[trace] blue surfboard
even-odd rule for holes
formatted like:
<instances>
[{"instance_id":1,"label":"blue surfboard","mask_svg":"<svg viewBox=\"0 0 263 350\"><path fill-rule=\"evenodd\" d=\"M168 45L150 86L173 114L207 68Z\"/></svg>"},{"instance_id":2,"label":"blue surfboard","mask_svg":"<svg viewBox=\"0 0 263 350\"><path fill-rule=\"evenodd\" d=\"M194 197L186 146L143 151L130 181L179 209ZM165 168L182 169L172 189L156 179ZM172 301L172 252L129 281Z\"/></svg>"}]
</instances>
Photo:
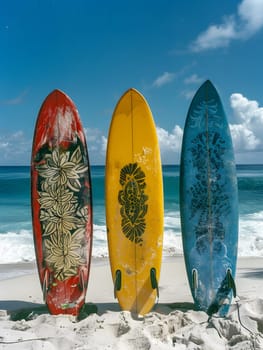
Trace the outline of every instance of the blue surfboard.
<instances>
[{"instance_id":1,"label":"blue surfboard","mask_svg":"<svg viewBox=\"0 0 263 350\"><path fill-rule=\"evenodd\" d=\"M193 298L197 308L206 312L210 315L217 313L223 317L228 311L235 288L234 280L236 268L238 237L238 195L235 160L229 127L220 98L213 84L208 80L199 88L190 105L185 124L182 147L180 170L180 207L183 245L186 269Z\"/></svg>"}]
</instances>

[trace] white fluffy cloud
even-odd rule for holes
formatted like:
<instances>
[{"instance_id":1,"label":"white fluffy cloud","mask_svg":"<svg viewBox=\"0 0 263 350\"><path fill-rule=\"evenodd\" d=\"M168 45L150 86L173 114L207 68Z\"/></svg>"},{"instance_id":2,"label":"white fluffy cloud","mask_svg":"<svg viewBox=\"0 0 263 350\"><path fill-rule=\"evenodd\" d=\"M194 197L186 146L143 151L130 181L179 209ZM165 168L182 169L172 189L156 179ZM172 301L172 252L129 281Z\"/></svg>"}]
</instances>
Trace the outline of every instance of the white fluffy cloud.
<instances>
[{"instance_id":1,"label":"white fluffy cloud","mask_svg":"<svg viewBox=\"0 0 263 350\"><path fill-rule=\"evenodd\" d=\"M240 31L240 36L246 37L247 36L253 35L255 33L263 27L263 1L261 0L243 0L239 6L238 9L238 14L243 23L243 26Z\"/></svg>"},{"instance_id":2,"label":"white fluffy cloud","mask_svg":"<svg viewBox=\"0 0 263 350\"><path fill-rule=\"evenodd\" d=\"M236 159L239 163L254 162L261 162L261 157L263 150L263 107L261 107L257 101L251 100L239 93L235 93L230 96L230 103L235 117L236 123L231 124L230 128L236 155ZM162 161L164 164L171 163L169 164L179 163L180 159L181 146L183 134L183 130L180 126L176 125L172 131L170 132L160 127L157 127L157 131L162 157Z\"/></svg>"},{"instance_id":3,"label":"white fluffy cloud","mask_svg":"<svg viewBox=\"0 0 263 350\"><path fill-rule=\"evenodd\" d=\"M170 164L174 164L179 162L181 146L183 134L183 130L180 126L176 125L170 134L167 130L166 130L160 127L157 127L157 132L159 143L161 154L162 162L165 164L169 163Z\"/></svg>"},{"instance_id":4,"label":"white fluffy cloud","mask_svg":"<svg viewBox=\"0 0 263 350\"><path fill-rule=\"evenodd\" d=\"M224 47L228 46L231 40L236 38L235 22L232 16L225 18L223 23L219 25L214 25L210 26L207 30L199 35L195 41L191 46L192 51L196 52L203 51L209 49L215 49L220 47Z\"/></svg>"},{"instance_id":5,"label":"white fluffy cloud","mask_svg":"<svg viewBox=\"0 0 263 350\"><path fill-rule=\"evenodd\" d=\"M156 128L162 160L163 164L174 164L179 163L180 158L180 154L183 132L182 128L180 126L176 125L172 131L170 132L162 128L157 126ZM86 130L89 149L90 162L95 165L98 164L104 164L105 160L106 151L107 145L107 138L101 134L99 130L91 130ZM93 134L93 136L89 135Z\"/></svg>"},{"instance_id":6,"label":"white fluffy cloud","mask_svg":"<svg viewBox=\"0 0 263 350\"><path fill-rule=\"evenodd\" d=\"M175 73L164 72L161 76L157 77L153 83L153 86L156 87L160 87L169 83L173 81L175 77Z\"/></svg>"},{"instance_id":7,"label":"white fluffy cloud","mask_svg":"<svg viewBox=\"0 0 263 350\"><path fill-rule=\"evenodd\" d=\"M231 124L230 128L234 145L235 152L237 156L236 159L239 163L254 162L261 162L263 154L263 109L256 100L250 100L240 93L233 93L230 97L230 102L236 122ZM17 131L12 134L0 135L0 165L5 165L30 164L30 159L32 143L32 139L26 136L23 131ZM157 125L157 132L161 154L163 164L178 164L180 161L181 146L183 134L182 126L176 125L172 130L167 130ZM87 139L90 161L91 165L101 164L105 164L105 156L107 143L107 139L102 131L98 129L85 128L85 132Z\"/></svg>"},{"instance_id":8,"label":"white fluffy cloud","mask_svg":"<svg viewBox=\"0 0 263 350\"><path fill-rule=\"evenodd\" d=\"M235 93L231 95L230 100L231 106L234 112L237 122L238 123L230 125L231 132L234 145L236 153L247 151L261 151L263 143L263 108L259 106L258 102L249 100L240 93Z\"/></svg>"},{"instance_id":9,"label":"white fluffy cloud","mask_svg":"<svg viewBox=\"0 0 263 350\"><path fill-rule=\"evenodd\" d=\"M233 142L236 153L241 153L239 152L246 151L255 150L260 143L260 140L257 139L252 131L240 124L235 124L237 125L230 125L230 128Z\"/></svg>"},{"instance_id":10,"label":"white fluffy cloud","mask_svg":"<svg viewBox=\"0 0 263 350\"><path fill-rule=\"evenodd\" d=\"M32 145L32 138L25 135L23 131L19 130L11 134L0 135L0 165L30 165L30 161ZM105 155L107 140L101 131L98 129L83 128L86 136L88 148L89 153L90 163L95 165L98 164L104 164L105 160Z\"/></svg>"},{"instance_id":11,"label":"white fluffy cloud","mask_svg":"<svg viewBox=\"0 0 263 350\"><path fill-rule=\"evenodd\" d=\"M252 36L257 32L263 27L263 0L243 0L238 7L236 14L224 17L221 24L212 25L206 30L199 35L196 40L192 43L191 48L192 51L197 52L212 49L227 47L231 41L236 40L242 40L247 39Z\"/></svg>"},{"instance_id":12,"label":"white fluffy cloud","mask_svg":"<svg viewBox=\"0 0 263 350\"><path fill-rule=\"evenodd\" d=\"M191 100L195 94L196 92L196 90L195 85L200 84L204 81L204 79L196 74L197 73L195 73L190 76L186 77L184 80L185 89L182 89L181 91L181 95L188 100Z\"/></svg>"},{"instance_id":13,"label":"white fluffy cloud","mask_svg":"<svg viewBox=\"0 0 263 350\"><path fill-rule=\"evenodd\" d=\"M9 143L4 141L0 141L0 148L1 152L4 152L5 150L5 148L6 150L9 145Z\"/></svg>"},{"instance_id":14,"label":"white fluffy cloud","mask_svg":"<svg viewBox=\"0 0 263 350\"><path fill-rule=\"evenodd\" d=\"M236 159L239 163L254 162L261 162L261 157L263 150L263 107L260 107L259 103L254 100L250 100L241 94L239 93L235 93L230 96L230 102L235 118L236 122L230 125L230 128L236 155ZM161 127L157 127L157 131L162 158L162 162L165 164L169 163L172 164L180 162L180 158L181 146L183 134L183 130L180 126L176 125L171 133Z\"/></svg>"},{"instance_id":15,"label":"white fluffy cloud","mask_svg":"<svg viewBox=\"0 0 263 350\"><path fill-rule=\"evenodd\" d=\"M0 135L0 165L17 165L30 164L31 149L32 145L32 140L25 135L23 131L16 131L15 133L9 134Z\"/></svg>"},{"instance_id":16,"label":"white fluffy cloud","mask_svg":"<svg viewBox=\"0 0 263 350\"><path fill-rule=\"evenodd\" d=\"M196 74L192 74L192 75L184 79L184 84L189 85L196 84L200 84L204 79L200 77Z\"/></svg>"},{"instance_id":17,"label":"white fluffy cloud","mask_svg":"<svg viewBox=\"0 0 263 350\"><path fill-rule=\"evenodd\" d=\"M100 130L98 129L84 128L84 131L86 136L88 147L90 162L90 163L95 165L98 164L104 164L105 159L105 155L107 140Z\"/></svg>"}]
</instances>

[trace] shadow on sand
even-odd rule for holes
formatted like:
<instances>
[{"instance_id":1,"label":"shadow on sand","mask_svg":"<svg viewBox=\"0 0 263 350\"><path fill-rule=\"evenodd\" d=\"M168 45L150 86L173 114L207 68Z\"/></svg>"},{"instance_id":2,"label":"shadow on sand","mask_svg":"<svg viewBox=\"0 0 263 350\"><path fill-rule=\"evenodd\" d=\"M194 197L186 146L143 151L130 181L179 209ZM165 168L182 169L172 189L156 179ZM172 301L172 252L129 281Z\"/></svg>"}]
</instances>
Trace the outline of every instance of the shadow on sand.
<instances>
[{"instance_id":1,"label":"shadow on sand","mask_svg":"<svg viewBox=\"0 0 263 350\"><path fill-rule=\"evenodd\" d=\"M240 268L239 271L239 276L245 278L263 279L263 269L261 268L250 268L249 270L245 268Z\"/></svg>"},{"instance_id":2,"label":"shadow on sand","mask_svg":"<svg viewBox=\"0 0 263 350\"><path fill-rule=\"evenodd\" d=\"M48 308L45 304L41 304L21 301L15 300L7 300L3 301L0 301L0 310L7 310L7 313L12 321L26 320L27 321L31 320L40 315L45 314L49 314ZM102 315L108 311L117 312L121 311L119 304L117 303L99 303L95 304L91 303L86 303L81 310L77 320L80 321L88 317L89 315L94 314ZM158 313L167 315L174 311L178 311L185 312L191 310L195 310L195 307L193 303L170 303L162 304L160 303L155 305L152 311ZM134 315L133 316L134 319L138 319L138 316Z\"/></svg>"}]
</instances>

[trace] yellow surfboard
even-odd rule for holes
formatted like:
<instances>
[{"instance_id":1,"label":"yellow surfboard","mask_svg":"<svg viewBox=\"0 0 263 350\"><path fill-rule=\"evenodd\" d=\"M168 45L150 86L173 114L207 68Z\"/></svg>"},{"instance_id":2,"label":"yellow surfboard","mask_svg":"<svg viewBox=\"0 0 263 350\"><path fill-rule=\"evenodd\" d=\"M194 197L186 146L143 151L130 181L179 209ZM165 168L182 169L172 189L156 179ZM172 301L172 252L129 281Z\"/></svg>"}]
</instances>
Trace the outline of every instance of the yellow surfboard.
<instances>
[{"instance_id":1,"label":"yellow surfboard","mask_svg":"<svg viewBox=\"0 0 263 350\"><path fill-rule=\"evenodd\" d=\"M109 254L115 294L122 309L130 311L139 315L144 315L152 309L158 295L158 283L160 272L162 256L163 234L163 194L162 173L159 146L154 121L149 107L143 96L134 89L129 89L120 99L113 114L108 137L105 181L106 193L106 219L108 239Z\"/></svg>"}]
</instances>

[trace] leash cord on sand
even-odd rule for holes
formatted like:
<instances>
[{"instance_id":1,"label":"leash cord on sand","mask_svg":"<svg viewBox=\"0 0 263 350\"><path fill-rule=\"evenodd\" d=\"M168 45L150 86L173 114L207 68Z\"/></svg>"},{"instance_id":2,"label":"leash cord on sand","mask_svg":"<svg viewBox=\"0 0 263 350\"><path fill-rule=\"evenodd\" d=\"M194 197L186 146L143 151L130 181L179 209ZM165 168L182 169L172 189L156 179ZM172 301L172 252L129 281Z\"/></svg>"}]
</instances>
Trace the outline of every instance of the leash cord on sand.
<instances>
[{"instance_id":1,"label":"leash cord on sand","mask_svg":"<svg viewBox=\"0 0 263 350\"><path fill-rule=\"evenodd\" d=\"M7 345L12 344L16 344L24 342L39 341L47 341L53 338L51 337L47 337L49 338L36 338L24 339L20 339L16 341L4 341L0 340L0 344L4 344ZM0 339L3 339L1 336Z\"/></svg>"},{"instance_id":2,"label":"leash cord on sand","mask_svg":"<svg viewBox=\"0 0 263 350\"><path fill-rule=\"evenodd\" d=\"M236 300L237 310L238 319L241 326L242 327L246 330L254 337L255 335L256 334L244 325L241 319L240 310L240 306L238 300Z\"/></svg>"},{"instance_id":3,"label":"leash cord on sand","mask_svg":"<svg viewBox=\"0 0 263 350\"><path fill-rule=\"evenodd\" d=\"M237 310L238 319L241 326L242 327L250 333L252 340L253 349L256 350L256 345L255 343L258 336L262 338L263 338L261 334L257 332L254 332L244 325L241 319L240 310L240 306L238 300L236 300Z\"/></svg>"},{"instance_id":4,"label":"leash cord on sand","mask_svg":"<svg viewBox=\"0 0 263 350\"><path fill-rule=\"evenodd\" d=\"M244 325L241 319L240 310L240 306L238 301L237 290L235 283L235 281L232 275L231 270L228 270L228 275L227 273L229 287L232 289L235 300L237 307L237 313L239 322L241 326L242 327L247 331L248 331L251 337L253 349L256 350L256 346L255 342L256 342L258 336L262 337L261 336L261 334L259 333L254 332Z\"/></svg>"}]
</instances>

